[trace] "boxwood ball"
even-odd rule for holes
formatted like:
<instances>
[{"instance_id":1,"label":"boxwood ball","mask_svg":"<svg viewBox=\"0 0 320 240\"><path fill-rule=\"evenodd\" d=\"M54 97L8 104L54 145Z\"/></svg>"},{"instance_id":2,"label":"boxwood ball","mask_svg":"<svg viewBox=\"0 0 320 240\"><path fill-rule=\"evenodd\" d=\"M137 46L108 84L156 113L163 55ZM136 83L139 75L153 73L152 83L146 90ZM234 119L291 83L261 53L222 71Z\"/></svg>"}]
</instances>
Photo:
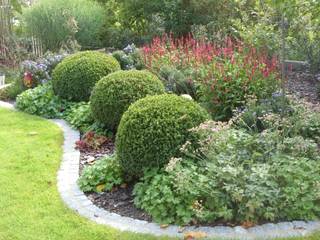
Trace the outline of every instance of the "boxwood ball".
<instances>
[{"instance_id":1,"label":"boxwood ball","mask_svg":"<svg viewBox=\"0 0 320 240\"><path fill-rule=\"evenodd\" d=\"M113 72L120 70L120 66L116 59L104 53L95 51L84 51L72 55L66 58L60 63L57 66L53 71L52 79L53 87L55 94L59 96L64 99L77 102L84 101L88 101L95 83L103 77Z\"/></svg>"},{"instance_id":2,"label":"boxwood ball","mask_svg":"<svg viewBox=\"0 0 320 240\"><path fill-rule=\"evenodd\" d=\"M149 95L161 94L165 92L164 84L153 74L147 71L129 70L131 71L119 71L111 74L101 79L95 86L90 99L91 107L95 120L102 123L110 130L116 130L117 127L123 114L131 104L140 99Z\"/></svg>"},{"instance_id":3,"label":"boxwood ball","mask_svg":"<svg viewBox=\"0 0 320 240\"><path fill-rule=\"evenodd\" d=\"M187 141L196 141L196 134L188 130L199 125L203 122L209 119L208 113L194 101L172 94L161 94L163 95L149 96L139 100L132 104L124 114L121 120L116 137L116 146L118 158L122 168L129 178L138 178L142 176L144 171L149 168L157 167L161 168L174 156L178 153L181 146Z\"/></svg>"}]
</instances>

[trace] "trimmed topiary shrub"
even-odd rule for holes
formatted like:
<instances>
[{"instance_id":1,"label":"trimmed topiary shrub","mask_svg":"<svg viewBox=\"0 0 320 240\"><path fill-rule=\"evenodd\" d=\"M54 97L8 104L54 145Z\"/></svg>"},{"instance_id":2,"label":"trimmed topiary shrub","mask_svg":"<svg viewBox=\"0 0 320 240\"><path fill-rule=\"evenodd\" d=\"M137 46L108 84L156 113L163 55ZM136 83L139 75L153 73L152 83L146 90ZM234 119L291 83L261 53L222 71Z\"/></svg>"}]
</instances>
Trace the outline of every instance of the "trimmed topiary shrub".
<instances>
[{"instance_id":1,"label":"trimmed topiary shrub","mask_svg":"<svg viewBox=\"0 0 320 240\"><path fill-rule=\"evenodd\" d=\"M165 94L156 96L149 96L139 100L130 106L121 119L116 138L116 144L117 152L120 164L128 177L141 177L144 171L149 168L164 166L171 158L177 154L181 146L188 141L194 142L196 136L189 130L197 126L209 118L208 113L195 102L175 95Z\"/></svg>"},{"instance_id":2,"label":"trimmed topiary shrub","mask_svg":"<svg viewBox=\"0 0 320 240\"><path fill-rule=\"evenodd\" d=\"M110 73L120 70L120 66L116 59L113 58L113 57L100 52L92 51L86 51L74 54L64 59L61 63L57 65L53 72L53 87L55 94L56 94L65 99L78 102L83 101L88 101L91 94L92 89L97 81Z\"/></svg>"},{"instance_id":3,"label":"trimmed topiary shrub","mask_svg":"<svg viewBox=\"0 0 320 240\"><path fill-rule=\"evenodd\" d=\"M101 79L96 85L93 90L90 101L94 118L99 122L103 123L109 130L115 130L119 124L121 117L131 104L137 100L145 97L148 95L152 95L161 94L165 92L162 82L154 75L147 71L129 70L131 71L119 71L111 74Z\"/></svg>"}]
</instances>

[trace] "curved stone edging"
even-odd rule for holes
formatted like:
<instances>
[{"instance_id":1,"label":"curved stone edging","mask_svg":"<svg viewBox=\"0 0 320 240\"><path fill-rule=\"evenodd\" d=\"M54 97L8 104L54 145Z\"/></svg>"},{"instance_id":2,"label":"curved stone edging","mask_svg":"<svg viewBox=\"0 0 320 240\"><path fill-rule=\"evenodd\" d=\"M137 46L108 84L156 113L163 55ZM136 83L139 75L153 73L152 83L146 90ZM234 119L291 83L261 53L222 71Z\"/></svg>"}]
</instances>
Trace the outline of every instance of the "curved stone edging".
<instances>
[{"instance_id":1,"label":"curved stone edging","mask_svg":"<svg viewBox=\"0 0 320 240\"><path fill-rule=\"evenodd\" d=\"M60 169L58 172L58 178L57 183L59 192L63 200L69 208L74 210L81 215L99 224L107 225L118 229L122 231L128 231L155 235L160 236L165 235L175 237L181 237L188 232L204 232L208 237L224 239L252 240L261 239L269 239L289 237L304 236L320 229L320 221L315 221L306 222L302 221L284 222L276 224L271 223L253 227L248 229L239 226L235 227L226 227L222 226L212 227L185 227L181 233L181 228L175 225L171 225L163 229L157 224L118 215L97 207L91 202L79 188L77 184L77 180L79 176L79 164L80 152L74 148L75 143L79 138L79 132L71 129L67 123L63 120L52 120L62 129L64 134L63 155ZM13 109L14 105L0 101L0 107Z\"/></svg>"}]
</instances>

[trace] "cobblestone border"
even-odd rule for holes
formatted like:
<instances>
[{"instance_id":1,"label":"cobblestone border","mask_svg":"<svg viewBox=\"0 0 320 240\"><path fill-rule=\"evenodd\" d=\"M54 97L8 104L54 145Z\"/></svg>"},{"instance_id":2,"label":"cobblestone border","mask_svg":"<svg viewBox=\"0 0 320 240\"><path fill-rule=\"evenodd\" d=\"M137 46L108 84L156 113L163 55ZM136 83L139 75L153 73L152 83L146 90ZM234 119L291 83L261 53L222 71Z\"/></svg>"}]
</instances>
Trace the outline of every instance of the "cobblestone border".
<instances>
[{"instance_id":1,"label":"cobblestone border","mask_svg":"<svg viewBox=\"0 0 320 240\"><path fill-rule=\"evenodd\" d=\"M248 229L239 226L235 227L226 227L222 226L212 227L188 227L184 228L182 233L180 226L171 225L166 228L161 228L157 224L118 215L97 207L91 202L79 188L77 184L77 180L79 176L79 162L80 152L74 148L74 144L79 138L79 132L71 129L67 123L63 120L51 120L55 123L62 129L64 134L63 155L60 169L58 172L58 179L57 183L59 192L63 200L67 206L75 211L79 214L99 224L107 225L123 231L129 231L139 233L151 234L157 236L163 236L182 237L184 233L193 232L201 232L206 234L211 238L244 240L269 239L288 237L299 237L308 235L315 231L320 229L320 221L315 221L306 222L302 221L284 222L276 224L271 223L253 227ZM0 101L0 107L13 109L14 105Z\"/></svg>"}]
</instances>

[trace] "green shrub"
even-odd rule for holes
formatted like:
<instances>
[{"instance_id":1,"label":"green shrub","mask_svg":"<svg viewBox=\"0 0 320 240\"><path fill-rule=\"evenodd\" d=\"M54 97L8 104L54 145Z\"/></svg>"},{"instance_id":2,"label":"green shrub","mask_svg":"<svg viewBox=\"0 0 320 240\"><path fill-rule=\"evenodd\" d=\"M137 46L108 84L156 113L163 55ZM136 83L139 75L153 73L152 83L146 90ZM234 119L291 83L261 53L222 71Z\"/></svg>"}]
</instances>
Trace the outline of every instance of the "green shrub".
<instances>
[{"instance_id":1,"label":"green shrub","mask_svg":"<svg viewBox=\"0 0 320 240\"><path fill-rule=\"evenodd\" d=\"M115 156L108 156L96 161L94 165L86 167L83 171L78 181L78 184L81 190L85 192L100 192L106 190L111 190L114 186L119 185L123 182L122 173L119 165L117 161Z\"/></svg>"},{"instance_id":2,"label":"green shrub","mask_svg":"<svg viewBox=\"0 0 320 240\"><path fill-rule=\"evenodd\" d=\"M88 51L77 53L66 58L60 63L56 67L53 72L53 87L56 94L65 99L73 101L86 101L90 98L91 91L95 84L98 80L112 72L116 71L120 69L119 63L112 57L100 52Z\"/></svg>"},{"instance_id":3,"label":"green shrub","mask_svg":"<svg viewBox=\"0 0 320 240\"><path fill-rule=\"evenodd\" d=\"M81 102L76 104L75 104L68 109L64 114L64 118L68 121L73 128L78 129L82 132L85 132L89 130L94 122L94 121L90 107L89 103Z\"/></svg>"},{"instance_id":4,"label":"green shrub","mask_svg":"<svg viewBox=\"0 0 320 240\"><path fill-rule=\"evenodd\" d=\"M118 156L122 167L128 176L137 177L141 177L145 169L156 167L161 167L168 162L170 158L176 154L181 146L187 141L194 141L195 135L188 130L195 127L204 121L209 118L208 113L196 103L190 100L174 95L165 94L156 96L150 96L139 100L130 106L128 110L124 113L119 126L116 138L116 144Z\"/></svg>"},{"instance_id":5,"label":"green shrub","mask_svg":"<svg viewBox=\"0 0 320 240\"><path fill-rule=\"evenodd\" d=\"M134 192L136 206L146 211L158 222L185 224L199 222L211 223L218 221L241 223L249 221L255 223L270 221L312 220L317 219L320 213L320 197L318 193L320 177L319 150L314 141L306 140L301 137L287 138L283 140L279 137L280 131L265 131L261 133L250 134L241 130L235 130L225 123L212 122L204 124L199 128L200 134L199 147L195 152L194 148L184 147L182 158L172 158L164 169L160 172L148 173L136 186Z\"/></svg>"},{"instance_id":6,"label":"green shrub","mask_svg":"<svg viewBox=\"0 0 320 240\"><path fill-rule=\"evenodd\" d=\"M54 95L51 83L47 83L39 86L33 89L27 90L17 96L16 101L16 105L17 109L32 114L40 116L47 118L61 118L63 115L63 113L69 106L68 102L65 101Z\"/></svg>"},{"instance_id":7,"label":"green shrub","mask_svg":"<svg viewBox=\"0 0 320 240\"><path fill-rule=\"evenodd\" d=\"M99 122L103 123L105 126L111 130L115 130L117 127L123 114L133 102L146 96L160 94L164 93L164 87L161 81L154 75L146 71L131 70L129 71L119 71L111 74L100 80L95 86L91 96L91 106L94 118Z\"/></svg>"}]
</instances>

